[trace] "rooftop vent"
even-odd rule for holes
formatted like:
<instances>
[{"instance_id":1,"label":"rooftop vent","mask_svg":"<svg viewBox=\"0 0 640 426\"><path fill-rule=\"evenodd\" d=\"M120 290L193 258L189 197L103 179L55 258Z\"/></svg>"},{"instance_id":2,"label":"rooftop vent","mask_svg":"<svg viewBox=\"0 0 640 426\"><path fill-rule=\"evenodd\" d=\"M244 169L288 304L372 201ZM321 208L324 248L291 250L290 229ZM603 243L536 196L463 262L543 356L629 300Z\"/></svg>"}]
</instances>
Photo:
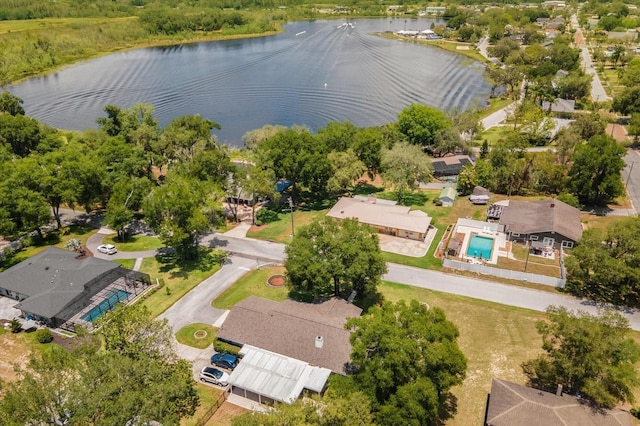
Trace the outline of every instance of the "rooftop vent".
<instances>
[{"instance_id":1,"label":"rooftop vent","mask_svg":"<svg viewBox=\"0 0 640 426\"><path fill-rule=\"evenodd\" d=\"M324 339L323 336L316 336L315 341L315 347L318 348L322 348L324 343Z\"/></svg>"}]
</instances>

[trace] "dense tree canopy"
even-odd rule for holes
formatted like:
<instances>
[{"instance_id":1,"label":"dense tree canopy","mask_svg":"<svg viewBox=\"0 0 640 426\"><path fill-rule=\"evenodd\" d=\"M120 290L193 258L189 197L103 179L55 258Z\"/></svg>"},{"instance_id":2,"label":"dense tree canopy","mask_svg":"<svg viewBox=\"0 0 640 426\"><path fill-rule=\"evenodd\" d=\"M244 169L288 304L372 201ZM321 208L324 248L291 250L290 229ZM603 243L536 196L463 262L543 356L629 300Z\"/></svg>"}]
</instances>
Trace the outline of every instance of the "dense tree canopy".
<instances>
[{"instance_id":1,"label":"dense tree canopy","mask_svg":"<svg viewBox=\"0 0 640 426\"><path fill-rule=\"evenodd\" d=\"M413 299L409 304L403 301L396 303L384 302L381 306L371 308L364 316L349 319L345 327L352 331L351 340L353 350L351 358L355 372L353 379L358 386L371 400L379 424L415 425L432 424L439 416L439 411L445 407L449 396L449 390L464 381L466 368L466 358L457 346L458 328L448 320L440 308L430 308Z\"/></svg>"},{"instance_id":2,"label":"dense tree canopy","mask_svg":"<svg viewBox=\"0 0 640 426\"><path fill-rule=\"evenodd\" d=\"M220 200L222 196L214 192L203 182L177 175L169 175L165 183L158 187L145 199L144 204L145 217L149 225L158 233L165 244L175 249L178 256L183 259L195 259L198 255L198 245L201 235L205 232L212 229L221 222L222 216Z\"/></svg>"},{"instance_id":3,"label":"dense tree canopy","mask_svg":"<svg viewBox=\"0 0 640 426\"><path fill-rule=\"evenodd\" d=\"M382 152L381 173L386 184L396 191L398 200L401 203L405 192L415 190L418 186L420 182L429 182L433 176L433 168L427 155L423 153L420 147L410 145L406 143L397 143L393 147Z\"/></svg>"},{"instance_id":4,"label":"dense tree canopy","mask_svg":"<svg viewBox=\"0 0 640 426\"><path fill-rule=\"evenodd\" d=\"M334 296L347 298L353 290L361 297L374 294L381 277L386 271L386 266L379 247L377 231L367 225L359 224L356 219L347 219L340 221L326 217L299 229L290 244L285 248L287 256L285 263L287 283L294 291L315 297Z\"/></svg>"},{"instance_id":5,"label":"dense tree canopy","mask_svg":"<svg viewBox=\"0 0 640 426\"><path fill-rule=\"evenodd\" d=\"M606 229L589 229L584 233L579 245L572 251L571 256L567 258L567 290L575 295L599 301L632 306L640 306L640 248L638 244L638 235L640 235L640 219L634 217L611 223Z\"/></svg>"},{"instance_id":6,"label":"dense tree canopy","mask_svg":"<svg viewBox=\"0 0 640 426\"><path fill-rule=\"evenodd\" d=\"M98 349L100 345L87 345L72 354L55 345L40 356L33 356L25 369L18 368L18 381L3 384L3 394L0 403L0 423L9 426L30 424L67 425L71 426L145 424L156 422L166 425L178 425L182 417L193 414L199 402L189 362L178 359L172 349L172 333L167 324L154 322L144 308L132 306L118 307L115 312L105 314L114 321L103 321L99 334L108 336L106 348Z\"/></svg>"},{"instance_id":7,"label":"dense tree canopy","mask_svg":"<svg viewBox=\"0 0 640 426\"><path fill-rule=\"evenodd\" d=\"M578 145L575 149L573 157L573 164L569 172L570 184L572 189L582 204L600 206L625 193L620 174L625 165L622 158L627 151L612 138L606 135L592 137L586 144Z\"/></svg>"},{"instance_id":8,"label":"dense tree canopy","mask_svg":"<svg viewBox=\"0 0 640 426\"><path fill-rule=\"evenodd\" d=\"M405 135L410 143L422 147L428 148L434 145L438 131L452 126L452 121L444 112L429 106L418 104L412 104L402 110L398 116L398 120L397 125L400 132Z\"/></svg>"},{"instance_id":9,"label":"dense tree canopy","mask_svg":"<svg viewBox=\"0 0 640 426\"><path fill-rule=\"evenodd\" d=\"M536 326L543 339L544 354L522 365L534 387L554 392L558 384L563 385L565 391L574 394L578 392L598 405L610 408L621 402L634 402L633 389L640 384L636 370L636 364L640 359L640 347L629 335L630 331L627 320L619 313L612 311L603 311L597 317L581 311L574 313L565 308L552 306L547 309L549 321L539 321Z\"/></svg>"}]
</instances>

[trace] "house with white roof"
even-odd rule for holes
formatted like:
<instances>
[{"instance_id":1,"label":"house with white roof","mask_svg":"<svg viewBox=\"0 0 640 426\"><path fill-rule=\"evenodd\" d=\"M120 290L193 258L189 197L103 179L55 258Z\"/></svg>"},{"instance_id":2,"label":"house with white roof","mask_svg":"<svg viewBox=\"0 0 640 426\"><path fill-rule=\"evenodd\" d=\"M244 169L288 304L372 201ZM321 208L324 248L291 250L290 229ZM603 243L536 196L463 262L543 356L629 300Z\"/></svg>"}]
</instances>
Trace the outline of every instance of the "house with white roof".
<instances>
[{"instance_id":1,"label":"house with white roof","mask_svg":"<svg viewBox=\"0 0 640 426\"><path fill-rule=\"evenodd\" d=\"M431 218L426 213L419 210L413 210L409 207L389 204L383 200L379 200L373 195L366 198L355 198L343 197L332 207L327 216L337 219L355 218L360 223L368 224L384 234L421 241L425 239L431 223Z\"/></svg>"}]
</instances>

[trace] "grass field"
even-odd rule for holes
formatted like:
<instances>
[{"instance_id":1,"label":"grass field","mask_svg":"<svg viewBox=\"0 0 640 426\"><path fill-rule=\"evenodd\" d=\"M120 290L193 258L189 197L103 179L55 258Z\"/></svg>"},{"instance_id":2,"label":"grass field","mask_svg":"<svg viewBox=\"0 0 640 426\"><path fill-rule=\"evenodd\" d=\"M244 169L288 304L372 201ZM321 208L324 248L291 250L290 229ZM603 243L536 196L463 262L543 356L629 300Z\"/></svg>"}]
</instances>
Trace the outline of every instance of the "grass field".
<instances>
[{"instance_id":1,"label":"grass field","mask_svg":"<svg viewBox=\"0 0 640 426\"><path fill-rule=\"evenodd\" d=\"M113 262L115 262L119 264L123 267L127 269L133 269L133 268L135 265L136 259L114 259Z\"/></svg>"},{"instance_id":2,"label":"grass field","mask_svg":"<svg viewBox=\"0 0 640 426\"><path fill-rule=\"evenodd\" d=\"M291 212L279 213L280 220L266 224L259 227L255 226L251 228L247 234L247 237L252 238L283 243L287 243L291 241L292 225ZM294 231L299 227L310 223L317 218L323 217L328 210L310 210L309 211L299 210L294 211L293 218L293 227Z\"/></svg>"},{"instance_id":3,"label":"grass field","mask_svg":"<svg viewBox=\"0 0 640 426\"><path fill-rule=\"evenodd\" d=\"M143 304L147 306L154 317L158 316L205 279L211 276L220 269L219 261L215 258L214 254L205 255L201 253L201 258L197 261L184 262L179 266L173 263L161 263L157 258L145 258L142 263L141 271L149 274L153 283L155 284L156 278L164 280L165 286L154 293L144 300Z\"/></svg>"},{"instance_id":4,"label":"grass field","mask_svg":"<svg viewBox=\"0 0 640 426\"><path fill-rule=\"evenodd\" d=\"M179 343L200 349L204 349L212 345L216 338L216 334L218 329L208 324L199 323L195 323L182 327L176 334L176 339Z\"/></svg>"},{"instance_id":5,"label":"grass field","mask_svg":"<svg viewBox=\"0 0 640 426\"><path fill-rule=\"evenodd\" d=\"M496 126L484 131L479 135L478 139L481 141L487 140L489 147L494 146L498 144L500 140L504 139L508 135L510 131L513 131L513 126Z\"/></svg>"},{"instance_id":6,"label":"grass field","mask_svg":"<svg viewBox=\"0 0 640 426\"><path fill-rule=\"evenodd\" d=\"M0 34L48 29L61 28L77 29L83 26L103 24L111 22L133 21L139 19L136 17L123 17L119 18L52 18L40 19L0 21Z\"/></svg>"},{"instance_id":7,"label":"grass field","mask_svg":"<svg viewBox=\"0 0 640 426\"><path fill-rule=\"evenodd\" d=\"M285 300L288 296L288 291L286 287L272 287L267 284L267 280L271 275L284 273L284 267L269 267L249 272L242 277L212 302L213 307L221 309L230 309L239 302L252 295L272 300L279 301Z\"/></svg>"},{"instance_id":8,"label":"grass field","mask_svg":"<svg viewBox=\"0 0 640 426\"><path fill-rule=\"evenodd\" d=\"M165 247L161 240L157 237L142 235L131 235L126 238L124 242L119 240L117 234L104 236L102 243L105 244L111 244L116 245L117 249L124 252L153 250Z\"/></svg>"}]
</instances>

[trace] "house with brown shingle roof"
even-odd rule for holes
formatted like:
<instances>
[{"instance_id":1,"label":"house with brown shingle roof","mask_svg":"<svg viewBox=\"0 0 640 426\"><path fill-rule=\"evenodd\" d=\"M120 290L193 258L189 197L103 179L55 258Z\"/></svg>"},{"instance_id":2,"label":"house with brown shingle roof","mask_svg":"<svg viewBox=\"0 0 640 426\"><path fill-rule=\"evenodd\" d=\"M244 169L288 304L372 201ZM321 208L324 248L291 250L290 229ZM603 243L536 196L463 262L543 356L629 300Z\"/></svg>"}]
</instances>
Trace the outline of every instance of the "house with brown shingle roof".
<instances>
[{"instance_id":1,"label":"house with brown shingle roof","mask_svg":"<svg viewBox=\"0 0 640 426\"><path fill-rule=\"evenodd\" d=\"M344 328L347 318L360 316L362 309L342 299L332 298L320 303L304 303L288 299L281 302L250 296L233 307L217 334L218 339L238 346L249 345L302 361L314 366L320 366L345 376L352 349L350 342L350 332Z\"/></svg>"},{"instance_id":2,"label":"house with brown shingle roof","mask_svg":"<svg viewBox=\"0 0 640 426\"><path fill-rule=\"evenodd\" d=\"M510 200L509 205L504 207L498 222L503 225L510 240L523 242L530 241L540 242L545 246L572 248L581 237L583 229L581 223L579 210L557 199L546 199L537 201L527 202Z\"/></svg>"},{"instance_id":3,"label":"house with brown shingle roof","mask_svg":"<svg viewBox=\"0 0 640 426\"><path fill-rule=\"evenodd\" d=\"M432 219L426 213L419 210L412 210L408 207L379 202L373 195L367 199L362 199L343 197L330 209L326 216L340 220L351 218L357 219L359 223L367 224L373 227L380 233L421 241L425 239Z\"/></svg>"},{"instance_id":4,"label":"house with brown shingle roof","mask_svg":"<svg viewBox=\"0 0 640 426\"><path fill-rule=\"evenodd\" d=\"M559 392L559 395L520 385L500 379L493 379L487 406L485 421L485 426L531 426L535 425L554 426L632 426L631 416L628 412L616 409L610 410L593 408L588 402L579 398Z\"/></svg>"}]
</instances>

